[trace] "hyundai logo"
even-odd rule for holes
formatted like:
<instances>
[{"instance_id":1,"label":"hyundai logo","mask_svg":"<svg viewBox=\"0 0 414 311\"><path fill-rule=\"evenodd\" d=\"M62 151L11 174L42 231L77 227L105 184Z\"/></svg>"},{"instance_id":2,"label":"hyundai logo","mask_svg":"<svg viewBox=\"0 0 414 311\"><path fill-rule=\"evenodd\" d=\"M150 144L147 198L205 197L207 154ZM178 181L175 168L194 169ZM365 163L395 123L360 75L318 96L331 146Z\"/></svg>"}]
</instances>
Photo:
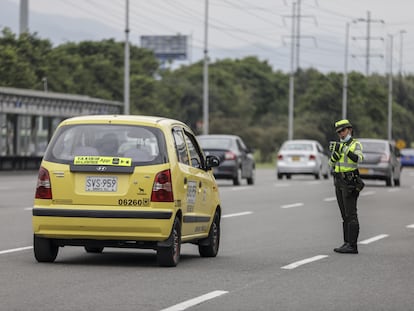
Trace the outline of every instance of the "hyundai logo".
<instances>
[{"instance_id":1,"label":"hyundai logo","mask_svg":"<svg viewBox=\"0 0 414 311\"><path fill-rule=\"evenodd\" d=\"M96 169L98 171L102 171L100 172L105 171L107 170L107 167L103 166L98 166Z\"/></svg>"}]
</instances>

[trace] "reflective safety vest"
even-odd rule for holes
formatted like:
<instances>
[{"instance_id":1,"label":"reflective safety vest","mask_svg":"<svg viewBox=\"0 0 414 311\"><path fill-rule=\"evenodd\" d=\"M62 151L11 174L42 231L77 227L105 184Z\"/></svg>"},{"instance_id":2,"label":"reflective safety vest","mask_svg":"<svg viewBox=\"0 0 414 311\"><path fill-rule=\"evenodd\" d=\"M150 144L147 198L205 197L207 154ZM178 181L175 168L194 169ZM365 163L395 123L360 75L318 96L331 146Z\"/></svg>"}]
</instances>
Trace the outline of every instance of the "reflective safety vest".
<instances>
[{"instance_id":1,"label":"reflective safety vest","mask_svg":"<svg viewBox=\"0 0 414 311\"><path fill-rule=\"evenodd\" d=\"M342 153L340 158L335 164L335 169L334 167L335 172L339 173L342 172L348 172L356 170L358 167L358 163L353 161L349 158L347 154L343 153ZM352 138L352 140L348 147L348 152L352 152L358 156L358 162L362 161L364 157L363 155L362 148L362 144L357 140Z\"/></svg>"}]
</instances>

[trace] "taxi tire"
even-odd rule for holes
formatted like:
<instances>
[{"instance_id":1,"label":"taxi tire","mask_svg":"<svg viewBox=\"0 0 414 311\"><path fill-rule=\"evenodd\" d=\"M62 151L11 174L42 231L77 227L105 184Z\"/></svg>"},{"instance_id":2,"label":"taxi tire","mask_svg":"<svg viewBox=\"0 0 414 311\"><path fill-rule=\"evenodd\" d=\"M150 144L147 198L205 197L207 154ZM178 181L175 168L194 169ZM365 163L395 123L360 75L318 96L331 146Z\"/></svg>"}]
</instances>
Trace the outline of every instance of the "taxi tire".
<instances>
[{"instance_id":1,"label":"taxi tire","mask_svg":"<svg viewBox=\"0 0 414 311\"><path fill-rule=\"evenodd\" d=\"M38 262L54 262L57 256L58 252L58 246L53 244L53 243L50 239L37 237L38 236L34 235L34 244L33 242L34 255L35 257Z\"/></svg>"},{"instance_id":2,"label":"taxi tire","mask_svg":"<svg viewBox=\"0 0 414 311\"><path fill-rule=\"evenodd\" d=\"M173 227L170 235L168 239L171 241L170 246L159 246L157 249L157 259L159 266L168 267L174 267L178 264L180 259L181 243L181 225L180 220L176 217L174 221Z\"/></svg>"},{"instance_id":3,"label":"taxi tire","mask_svg":"<svg viewBox=\"0 0 414 311\"><path fill-rule=\"evenodd\" d=\"M105 247L96 247L86 246L84 247L86 252L89 253L102 253L104 248Z\"/></svg>"},{"instance_id":4,"label":"taxi tire","mask_svg":"<svg viewBox=\"0 0 414 311\"><path fill-rule=\"evenodd\" d=\"M207 238L207 243L201 243L198 245L200 257L216 257L218 253L220 241L220 217L218 212L216 212L214 216L214 218L210 228L209 234Z\"/></svg>"}]
</instances>

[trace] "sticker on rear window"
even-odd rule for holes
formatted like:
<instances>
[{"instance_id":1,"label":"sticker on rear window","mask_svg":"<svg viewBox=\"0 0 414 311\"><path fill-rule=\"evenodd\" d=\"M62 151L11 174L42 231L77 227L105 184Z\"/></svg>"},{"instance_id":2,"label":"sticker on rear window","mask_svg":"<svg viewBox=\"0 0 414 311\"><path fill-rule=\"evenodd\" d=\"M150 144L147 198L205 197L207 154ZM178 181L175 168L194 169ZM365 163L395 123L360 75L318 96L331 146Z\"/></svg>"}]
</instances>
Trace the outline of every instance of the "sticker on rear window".
<instances>
[{"instance_id":1,"label":"sticker on rear window","mask_svg":"<svg viewBox=\"0 0 414 311\"><path fill-rule=\"evenodd\" d=\"M99 165L120 166L131 166L132 162L131 158L114 157L92 156L75 156L74 159L74 165Z\"/></svg>"}]
</instances>

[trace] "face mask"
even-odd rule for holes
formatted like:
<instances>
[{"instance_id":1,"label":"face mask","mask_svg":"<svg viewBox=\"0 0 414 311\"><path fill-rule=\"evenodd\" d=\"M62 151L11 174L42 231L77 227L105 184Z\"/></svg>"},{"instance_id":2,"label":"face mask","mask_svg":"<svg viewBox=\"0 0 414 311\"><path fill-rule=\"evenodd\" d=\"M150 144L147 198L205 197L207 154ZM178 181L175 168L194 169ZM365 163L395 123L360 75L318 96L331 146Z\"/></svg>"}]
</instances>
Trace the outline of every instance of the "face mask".
<instances>
[{"instance_id":1,"label":"face mask","mask_svg":"<svg viewBox=\"0 0 414 311\"><path fill-rule=\"evenodd\" d=\"M346 142L350 140L351 136L348 132L348 135L344 138L342 139L341 137L340 142Z\"/></svg>"}]
</instances>

